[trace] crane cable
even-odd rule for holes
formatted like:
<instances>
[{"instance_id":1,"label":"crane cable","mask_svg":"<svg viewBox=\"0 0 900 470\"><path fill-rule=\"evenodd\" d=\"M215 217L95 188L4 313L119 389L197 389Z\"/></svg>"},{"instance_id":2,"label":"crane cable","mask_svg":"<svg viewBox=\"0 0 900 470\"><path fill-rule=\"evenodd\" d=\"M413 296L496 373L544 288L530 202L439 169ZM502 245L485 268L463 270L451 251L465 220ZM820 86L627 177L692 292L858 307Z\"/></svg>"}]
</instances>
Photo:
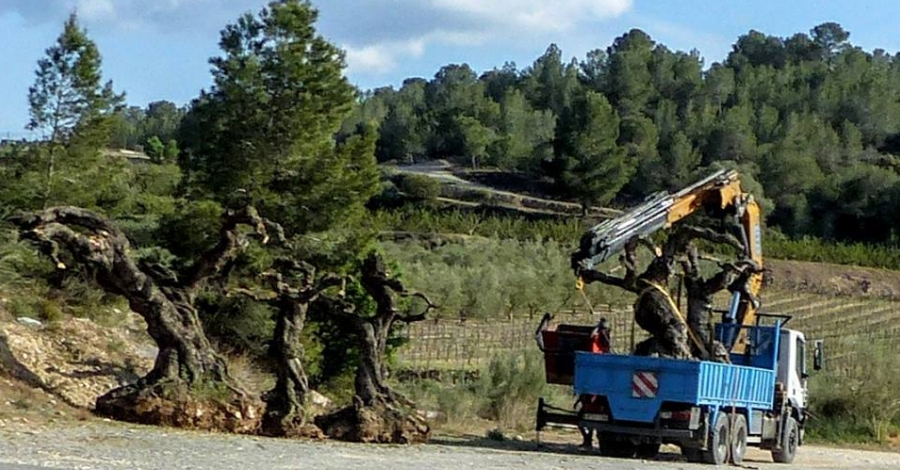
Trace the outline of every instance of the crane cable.
<instances>
[{"instance_id":1,"label":"crane cable","mask_svg":"<svg viewBox=\"0 0 900 470\"><path fill-rule=\"evenodd\" d=\"M596 314L596 313L591 304L584 290L584 286L585 284L583 278L580 276L578 276L575 287L580 293L582 297L584 302L588 308L592 316Z\"/></svg>"}]
</instances>

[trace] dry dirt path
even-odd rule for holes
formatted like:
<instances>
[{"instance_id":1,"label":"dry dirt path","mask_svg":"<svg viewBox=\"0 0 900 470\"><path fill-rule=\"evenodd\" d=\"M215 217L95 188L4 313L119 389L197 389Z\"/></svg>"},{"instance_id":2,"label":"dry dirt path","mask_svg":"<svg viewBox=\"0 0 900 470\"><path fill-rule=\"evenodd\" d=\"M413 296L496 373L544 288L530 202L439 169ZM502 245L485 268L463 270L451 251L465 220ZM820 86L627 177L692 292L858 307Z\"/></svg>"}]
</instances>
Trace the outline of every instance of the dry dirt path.
<instances>
[{"instance_id":1,"label":"dry dirt path","mask_svg":"<svg viewBox=\"0 0 900 470\"><path fill-rule=\"evenodd\" d=\"M673 455L664 455L660 461L621 460L581 454L572 446L552 446L538 453L529 442L513 443L521 450L506 450L482 447L479 441L443 440L438 444L402 447L390 446L367 446L328 442L308 442L186 432L133 426L90 422L86 424L61 425L42 430L0 429L0 469L19 470L50 469L108 469L112 470L187 469L285 469L446 470L477 469L566 469L593 470L632 469L650 470L712 468L708 466L686 464ZM794 466L773 465L766 454L754 453L748 467L761 469L893 469L900 468L900 454L804 447Z\"/></svg>"}]
</instances>

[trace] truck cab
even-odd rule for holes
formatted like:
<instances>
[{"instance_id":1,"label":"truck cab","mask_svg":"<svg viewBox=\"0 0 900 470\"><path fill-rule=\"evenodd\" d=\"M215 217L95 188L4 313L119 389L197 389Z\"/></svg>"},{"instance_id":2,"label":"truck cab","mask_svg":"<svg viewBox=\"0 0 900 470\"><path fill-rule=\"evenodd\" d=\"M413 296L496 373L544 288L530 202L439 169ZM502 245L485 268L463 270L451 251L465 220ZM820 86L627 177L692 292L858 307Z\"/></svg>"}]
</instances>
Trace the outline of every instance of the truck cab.
<instances>
[{"instance_id":1,"label":"truck cab","mask_svg":"<svg viewBox=\"0 0 900 470\"><path fill-rule=\"evenodd\" d=\"M782 329L782 339L780 344L777 377L777 382L784 384L788 401L793 408L800 410L805 410L807 405L808 397L807 380L808 376L807 367L807 348L804 333L794 330Z\"/></svg>"}]
</instances>

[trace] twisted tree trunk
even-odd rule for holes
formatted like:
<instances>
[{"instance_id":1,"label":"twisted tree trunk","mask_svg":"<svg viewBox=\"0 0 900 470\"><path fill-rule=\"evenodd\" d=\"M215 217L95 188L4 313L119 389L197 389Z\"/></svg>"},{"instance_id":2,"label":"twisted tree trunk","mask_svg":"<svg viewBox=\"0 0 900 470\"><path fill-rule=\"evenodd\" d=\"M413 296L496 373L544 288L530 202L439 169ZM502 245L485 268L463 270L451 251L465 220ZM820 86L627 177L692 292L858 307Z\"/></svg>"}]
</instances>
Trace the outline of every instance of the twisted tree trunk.
<instances>
[{"instance_id":1,"label":"twisted tree trunk","mask_svg":"<svg viewBox=\"0 0 900 470\"><path fill-rule=\"evenodd\" d=\"M251 208L225 214L218 244L194 263L181 279L174 273L159 266L139 267L133 260L129 240L111 221L96 213L76 207L56 207L37 212L20 215L13 218L23 238L36 242L42 251L56 263L58 269L67 269L63 255L92 272L100 287L107 292L125 297L133 311L141 315L147 324L147 330L159 349L153 369L136 383L113 390L97 399L96 412L116 419L134 422L225 430L236 432L254 432L258 424L260 403L258 399L249 393L229 375L225 362L213 349L202 328L194 302L206 279L218 273L241 250L242 240L236 229L241 224L251 225L264 242L268 239L265 221Z\"/></svg>"},{"instance_id":2,"label":"twisted tree trunk","mask_svg":"<svg viewBox=\"0 0 900 470\"><path fill-rule=\"evenodd\" d=\"M265 296L242 289L236 291L255 300L265 302L277 308L276 325L270 351L275 360L276 384L264 397L266 408L262 422L262 434L273 436L306 436L317 433L307 423L304 408L309 390L308 379L303 367L304 350L301 338L310 304L318 298L321 293L330 287L341 285L344 280L330 273L314 283L315 269L309 264L283 258L276 261L276 271L266 275L273 291Z\"/></svg>"},{"instance_id":3,"label":"twisted tree trunk","mask_svg":"<svg viewBox=\"0 0 900 470\"><path fill-rule=\"evenodd\" d=\"M276 384L265 396L266 410L263 418L262 429L264 434L275 436L291 435L291 431L303 425L305 420L304 411L306 396L309 390L308 379L302 364L304 353L300 338L304 326L308 308L308 302L298 302L293 299L281 298L279 302L274 338L271 348L276 361Z\"/></svg>"},{"instance_id":4,"label":"twisted tree trunk","mask_svg":"<svg viewBox=\"0 0 900 470\"><path fill-rule=\"evenodd\" d=\"M413 403L389 387L386 381L386 368L383 360L391 328L397 320L408 323L425 320L427 312L436 307L425 295L407 291L399 280L391 277L379 255L373 253L364 261L360 282L376 304L375 316L367 317L354 313L350 305L332 307L331 313L353 328L358 336L360 356L355 379L355 397L352 405L329 415L316 417L316 424L331 438L361 442L376 442L407 443L427 440L431 430L417 414ZM396 306L395 294L402 297L416 296L424 300L427 306L424 312L414 315L401 315Z\"/></svg>"}]
</instances>

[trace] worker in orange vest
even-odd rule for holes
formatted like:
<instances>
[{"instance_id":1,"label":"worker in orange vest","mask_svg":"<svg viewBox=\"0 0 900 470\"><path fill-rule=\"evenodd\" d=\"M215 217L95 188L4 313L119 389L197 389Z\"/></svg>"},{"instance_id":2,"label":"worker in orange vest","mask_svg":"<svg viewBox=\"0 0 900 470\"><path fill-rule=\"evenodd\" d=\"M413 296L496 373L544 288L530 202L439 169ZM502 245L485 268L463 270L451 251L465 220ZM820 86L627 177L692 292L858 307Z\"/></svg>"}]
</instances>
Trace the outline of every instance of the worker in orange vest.
<instances>
[{"instance_id":1,"label":"worker in orange vest","mask_svg":"<svg viewBox=\"0 0 900 470\"><path fill-rule=\"evenodd\" d=\"M591 333L591 352L596 353L610 353L612 349L612 344L610 332L606 318L601 318L598 324Z\"/></svg>"}]
</instances>

